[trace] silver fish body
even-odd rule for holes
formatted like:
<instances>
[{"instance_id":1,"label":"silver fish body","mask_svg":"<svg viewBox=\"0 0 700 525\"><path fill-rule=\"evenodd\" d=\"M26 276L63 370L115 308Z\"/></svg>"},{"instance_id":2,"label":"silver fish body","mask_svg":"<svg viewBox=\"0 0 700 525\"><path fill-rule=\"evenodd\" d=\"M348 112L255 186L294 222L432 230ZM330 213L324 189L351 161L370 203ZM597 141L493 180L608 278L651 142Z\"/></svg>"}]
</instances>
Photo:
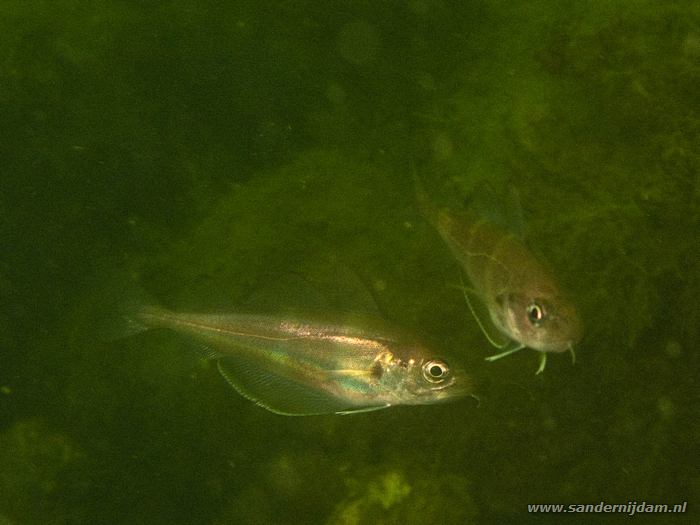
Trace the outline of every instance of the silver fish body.
<instances>
[{"instance_id":1,"label":"silver fish body","mask_svg":"<svg viewBox=\"0 0 700 525\"><path fill-rule=\"evenodd\" d=\"M394 406L438 403L469 394L470 383L465 373L432 354L425 346L391 328L368 328L269 316L240 314L215 315L178 313L155 307L144 307L131 320L143 328L166 328L191 337L210 349L210 356L217 360L220 372L239 393L271 411L286 415L301 415L362 412Z\"/></svg>"}]
</instances>

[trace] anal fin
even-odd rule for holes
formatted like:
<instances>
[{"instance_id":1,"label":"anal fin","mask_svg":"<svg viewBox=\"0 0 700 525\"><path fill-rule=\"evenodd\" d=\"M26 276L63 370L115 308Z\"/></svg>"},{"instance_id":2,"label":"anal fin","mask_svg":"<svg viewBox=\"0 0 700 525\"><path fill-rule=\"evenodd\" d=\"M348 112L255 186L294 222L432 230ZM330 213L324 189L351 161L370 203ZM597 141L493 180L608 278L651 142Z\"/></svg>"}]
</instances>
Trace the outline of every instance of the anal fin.
<instances>
[{"instance_id":1,"label":"anal fin","mask_svg":"<svg viewBox=\"0 0 700 525\"><path fill-rule=\"evenodd\" d=\"M344 410L342 411L336 412L336 414L343 415L357 414L359 413L372 412L390 407L390 403L377 406L363 407L355 409Z\"/></svg>"},{"instance_id":2,"label":"anal fin","mask_svg":"<svg viewBox=\"0 0 700 525\"><path fill-rule=\"evenodd\" d=\"M221 374L239 394L272 412L282 415L314 415L339 413L350 409L351 405L326 391L320 386L306 384L289 375L269 370L261 370L260 367L243 359L227 356L217 360L218 368Z\"/></svg>"}]
</instances>

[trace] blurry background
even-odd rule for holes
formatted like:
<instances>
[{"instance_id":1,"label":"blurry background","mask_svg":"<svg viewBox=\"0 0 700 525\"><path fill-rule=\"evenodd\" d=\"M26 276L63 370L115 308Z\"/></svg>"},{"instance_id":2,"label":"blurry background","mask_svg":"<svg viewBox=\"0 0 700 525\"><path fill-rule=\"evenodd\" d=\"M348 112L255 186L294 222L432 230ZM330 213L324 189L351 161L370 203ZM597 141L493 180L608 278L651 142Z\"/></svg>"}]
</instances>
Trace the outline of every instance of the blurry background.
<instances>
[{"instance_id":1,"label":"blurry background","mask_svg":"<svg viewBox=\"0 0 700 525\"><path fill-rule=\"evenodd\" d=\"M274 523L371 524L577 522L569 516L527 515L527 503L688 503L686 516L646 516L648 522L696 523L699 482L698 343L700 280L700 8L696 2L579 3L422 0L375 2L45 1L0 1L0 524L135 523ZM358 272L388 317L458 356L474 377L481 406L470 400L440 406L408 407L353 416L286 418L262 410L233 392L211 367L171 334L156 332L109 344L99 340L92 323L110 281L125 271L172 308L231 311L299 265L322 272L329 257ZM415 162L435 194L464 198L483 180L510 184L519 191L529 245L551 265L582 310L587 331L573 367L568 356L551 356L545 374L536 377L537 355L527 350L492 364L482 360L492 352L457 290L458 267L414 205L411 167Z\"/></svg>"}]
</instances>

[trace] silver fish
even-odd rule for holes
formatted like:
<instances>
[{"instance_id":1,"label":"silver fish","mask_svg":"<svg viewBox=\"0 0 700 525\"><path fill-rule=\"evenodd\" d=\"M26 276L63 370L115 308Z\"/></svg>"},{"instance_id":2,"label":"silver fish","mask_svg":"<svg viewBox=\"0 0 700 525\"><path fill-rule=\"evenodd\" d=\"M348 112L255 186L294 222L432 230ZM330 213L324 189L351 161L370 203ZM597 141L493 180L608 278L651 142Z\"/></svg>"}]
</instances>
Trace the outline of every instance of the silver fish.
<instances>
[{"instance_id":1,"label":"silver fish","mask_svg":"<svg viewBox=\"0 0 700 525\"><path fill-rule=\"evenodd\" d=\"M415 174L417 200L423 214L438 232L467 275L472 287L465 290L465 297L488 339L505 351L487 359L492 361L526 347L539 351L541 356L539 373L544 370L547 353L570 351L573 358L573 345L580 340L582 333L582 324L576 308L563 292L551 274L513 233L503 230L493 223L468 211L460 212L436 208L428 198ZM488 316L498 332L511 341L504 344L497 344L477 314L469 298L469 293L475 295L488 310Z\"/></svg>"},{"instance_id":2,"label":"silver fish","mask_svg":"<svg viewBox=\"0 0 700 525\"><path fill-rule=\"evenodd\" d=\"M413 405L438 403L470 394L470 381L463 371L452 367L421 344L390 327L368 328L269 316L241 314L215 315L173 312L159 307L146 306L129 316L131 333L154 328L165 328L189 336L205 346L209 356L217 361L219 371L240 394L272 412L285 415L344 414L376 410L397 405Z\"/></svg>"}]
</instances>

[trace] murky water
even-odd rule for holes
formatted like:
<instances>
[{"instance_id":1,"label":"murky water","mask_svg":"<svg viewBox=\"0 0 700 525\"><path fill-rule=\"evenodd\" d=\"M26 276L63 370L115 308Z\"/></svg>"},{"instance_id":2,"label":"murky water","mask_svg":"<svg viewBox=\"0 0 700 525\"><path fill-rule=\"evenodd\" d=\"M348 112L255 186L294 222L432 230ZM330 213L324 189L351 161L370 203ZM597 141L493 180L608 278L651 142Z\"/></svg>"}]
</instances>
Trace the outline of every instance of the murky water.
<instances>
[{"instance_id":1,"label":"murky water","mask_svg":"<svg viewBox=\"0 0 700 525\"><path fill-rule=\"evenodd\" d=\"M320 523L324 524L541 523L544 515L528 513L528 504L687 503L685 514L644 516L655 523L691 523L698 520L698 336L700 169L700 9L692 2L563 8L557 2L401 2L360 4L299 2L175 3L150 8L132 2L4 2L0 9L0 167L0 298L0 524L96 523ZM372 303L378 314L432 342L472 375L478 397L441 405L405 407L349 416L282 417L266 411L233 392L189 343L163 330L113 342L101 339L99 325L120 296L126 276L173 309L216 312L290 307L290 297L311 309L351 313ZM557 273L581 312L586 330L573 365L568 355L550 355L545 372L536 377L537 355L526 350L490 364L482 358L494 353L465 304L457 264L415 205L411 166L417 165L434 198L450 206L467 205L476 187L514 187L519 195L527 245ZM570 522L634 519L579 513ZM291 287L289 275L302 276L308 287Z\"/></svg>"}]
</instances>

